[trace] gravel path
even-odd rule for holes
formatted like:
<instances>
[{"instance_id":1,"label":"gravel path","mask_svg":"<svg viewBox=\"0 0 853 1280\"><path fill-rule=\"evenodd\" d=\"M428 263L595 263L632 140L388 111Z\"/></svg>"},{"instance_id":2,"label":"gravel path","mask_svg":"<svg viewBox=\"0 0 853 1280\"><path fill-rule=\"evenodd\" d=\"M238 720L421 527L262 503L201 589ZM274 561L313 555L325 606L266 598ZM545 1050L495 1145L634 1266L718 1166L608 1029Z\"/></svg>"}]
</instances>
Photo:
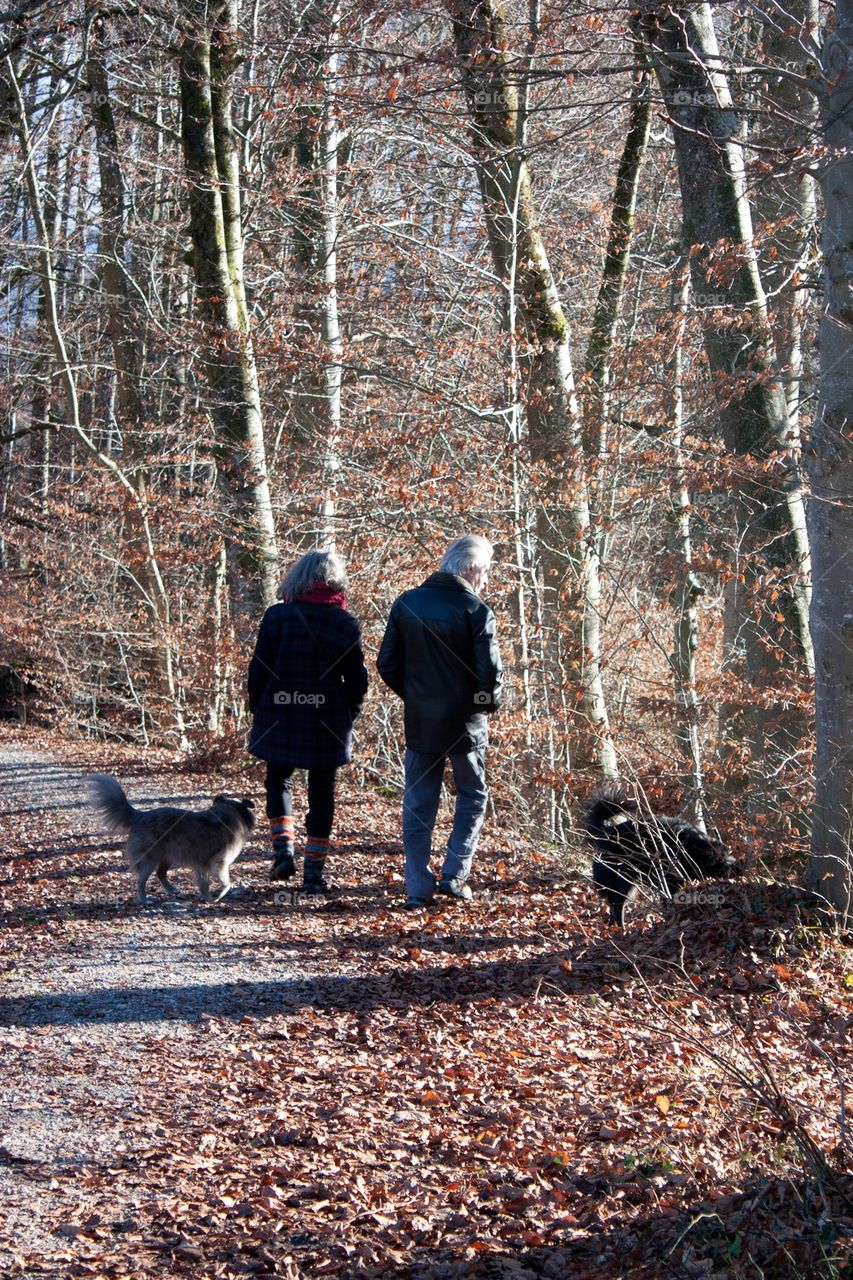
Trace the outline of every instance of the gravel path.
<instances>
[{"instance_id":1,"label":"gravel path","mask_svg":"<svg viewBox=\"0 0 853 1280\"><path fill-rule=\"evenodd\" d=\"M286 948L270 949L270 918L207 906L194 897L141 910L130 906L133 879L126 873L121 902L113 901L113 914L59 920L43 940L37 930L20 930L21 956L0 977L0 1275L14 1255L46 1259L67 1246L70 1227L63 1227L65 1200L60 1180L71 1171L132 1162L147 1139L140 1129L140 1118L157 1110L162 1101L150 1071L140 1083L140 1069L155 1053L159 1062L187 1062L211 1047L204 1033L209 1019L234 1019L280 1010L310 976ZM81 774L22 746L0 746L0 831L12 815L31 815L34 836L49 832L52 815L63 810L61 850L69 853L68 821L79 837L78 849L91 849L98 830L98 817L85 805ZM160 795L154 782L141 780L129 788L133 802L199 804L197 797ZM69 883L69 901L92 903L101 888L95 875ZM114 842L103 839L97 849L114 849Z\"/></svg>"}]
</instances>

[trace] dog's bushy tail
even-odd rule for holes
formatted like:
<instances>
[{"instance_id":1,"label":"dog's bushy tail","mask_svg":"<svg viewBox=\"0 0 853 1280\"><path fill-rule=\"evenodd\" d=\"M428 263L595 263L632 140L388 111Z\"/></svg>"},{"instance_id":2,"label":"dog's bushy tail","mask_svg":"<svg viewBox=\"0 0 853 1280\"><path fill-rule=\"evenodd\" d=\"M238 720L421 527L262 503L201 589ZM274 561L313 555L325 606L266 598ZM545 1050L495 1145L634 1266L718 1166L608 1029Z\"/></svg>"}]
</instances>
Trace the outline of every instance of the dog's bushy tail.
<instances>
[{"instance_id":1,"label":"dog's bushy tail","mask_svg":"<svg viewBox=\"0 0 853 1280\"><path fill-rule=\"evenodd\" d=\"M88 800L99 812L108 831L126 832L131 828L136 810L129 802L123 789L115 778L104 775L92 775L87 780L90 795Z\"/></svg>"},{"instance_id":2,"label":"dog's bushy tail","mask_svg":"<svg viewBox=\"0 0 853 1280\"><path fill-rule=\"evenodd\" d=\"M602 822L619 814L635 815L639 808L636 799L622 783L616 780L607 780L597 786L589 797L585 806L583 815L585 830L592 838L606 835Z\"/></svg>"}]
</instances>

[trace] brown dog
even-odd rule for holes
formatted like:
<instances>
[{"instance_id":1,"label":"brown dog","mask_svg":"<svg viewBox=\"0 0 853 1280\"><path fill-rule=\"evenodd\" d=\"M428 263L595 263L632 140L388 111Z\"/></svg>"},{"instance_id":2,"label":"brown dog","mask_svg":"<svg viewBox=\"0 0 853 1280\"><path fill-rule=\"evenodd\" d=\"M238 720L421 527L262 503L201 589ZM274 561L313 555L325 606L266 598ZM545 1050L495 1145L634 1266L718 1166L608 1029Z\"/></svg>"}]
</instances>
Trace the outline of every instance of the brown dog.
<instances>
[{"instance_id":1,"label":"brown dog","mask_svg":"<svg viewBox=\"0 0 853 1280\"><path fill-rule=\"evenodd\" d=\"M137 876L137 902L147 904L146 882L154 871L170 898L177 894L168 879L168 870L180 867L192 868L200 896L210 900L209 884L211 876L218 878L222 887L215 900L223 898L231 887L229 868L241 851L255 824L253 800L234 800L222 795L216 797L210 807L199 812L172 807L160 807L146 811L139 810L130 804L123 789L114 777L94 775L89 778L90 802L101 814L108 831L127 833L126 854L128 864Z\"/></svg>"}]
</instances>

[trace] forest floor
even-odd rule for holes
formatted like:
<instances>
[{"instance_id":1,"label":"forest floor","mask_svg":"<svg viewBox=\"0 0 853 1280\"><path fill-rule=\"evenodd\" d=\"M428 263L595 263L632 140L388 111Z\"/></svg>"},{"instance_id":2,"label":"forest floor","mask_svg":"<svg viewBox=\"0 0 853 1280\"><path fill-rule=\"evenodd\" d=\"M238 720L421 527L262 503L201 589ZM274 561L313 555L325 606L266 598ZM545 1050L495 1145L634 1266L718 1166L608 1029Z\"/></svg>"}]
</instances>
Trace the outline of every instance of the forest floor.
<instances>
[{"instance_id":1,"label":"forest floor","mask_svg":"<svg viewBox=\"0 0 853 1280\"><path fill-rule=\"evenodd\" d=\"M101 834L80 780L87 771L114 772L135 802L200 805L221 790L262 796L256 768L192 772L165 753L58 739L49 733L4 727L0 740L0 1275L26 1277L354 1277L614 1280L844 1277L853 1273L853 1189L843 1163L850 1136L842 1086L853 1056L853 956L842 940L818 930L805 897L795 887L754 880L725 887L721 901L630 912L627 933L611 932L589 882L494 818L488 822L472 878L473 903L404 912L398 804L342 778L332 898L304 903L270 882L262 822L234 869L235 891L220 903L199 902L188 873L175 874L187 897L140 908L115 838Z\"/></svg>"}]
</instances>

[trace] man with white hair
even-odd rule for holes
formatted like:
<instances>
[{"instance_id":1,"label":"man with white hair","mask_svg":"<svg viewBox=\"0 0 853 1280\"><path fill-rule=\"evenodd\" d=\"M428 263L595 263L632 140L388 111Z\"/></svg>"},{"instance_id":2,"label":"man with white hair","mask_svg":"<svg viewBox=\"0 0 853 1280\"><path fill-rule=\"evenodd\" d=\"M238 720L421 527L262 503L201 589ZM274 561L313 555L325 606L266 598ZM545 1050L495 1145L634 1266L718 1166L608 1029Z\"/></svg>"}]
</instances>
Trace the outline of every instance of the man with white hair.
<instances>
[{"instance_id":1,"label":"man with white hair","mask_svg":"<svg viewBox=\"0 0 853 1280\"><path fill-rule=\"evenodd\" d=\"M484 817L488 792L485 780L485 751L487 743L487 716L499 708L503 675L493 612L479 596L488 579L493 552L490 542L476 534L457 538L446 550L438 572L431 574L422 585L399 596L392 608L376 665L382 680L403 699L406 748L403 832L408 908L427 906L438 892L466 902L472 898L468 878ZM429 866L433 830L438 809L446 759L450 758L457 794L454 821L438 883Z\"/></svg>"}]
</instances>

